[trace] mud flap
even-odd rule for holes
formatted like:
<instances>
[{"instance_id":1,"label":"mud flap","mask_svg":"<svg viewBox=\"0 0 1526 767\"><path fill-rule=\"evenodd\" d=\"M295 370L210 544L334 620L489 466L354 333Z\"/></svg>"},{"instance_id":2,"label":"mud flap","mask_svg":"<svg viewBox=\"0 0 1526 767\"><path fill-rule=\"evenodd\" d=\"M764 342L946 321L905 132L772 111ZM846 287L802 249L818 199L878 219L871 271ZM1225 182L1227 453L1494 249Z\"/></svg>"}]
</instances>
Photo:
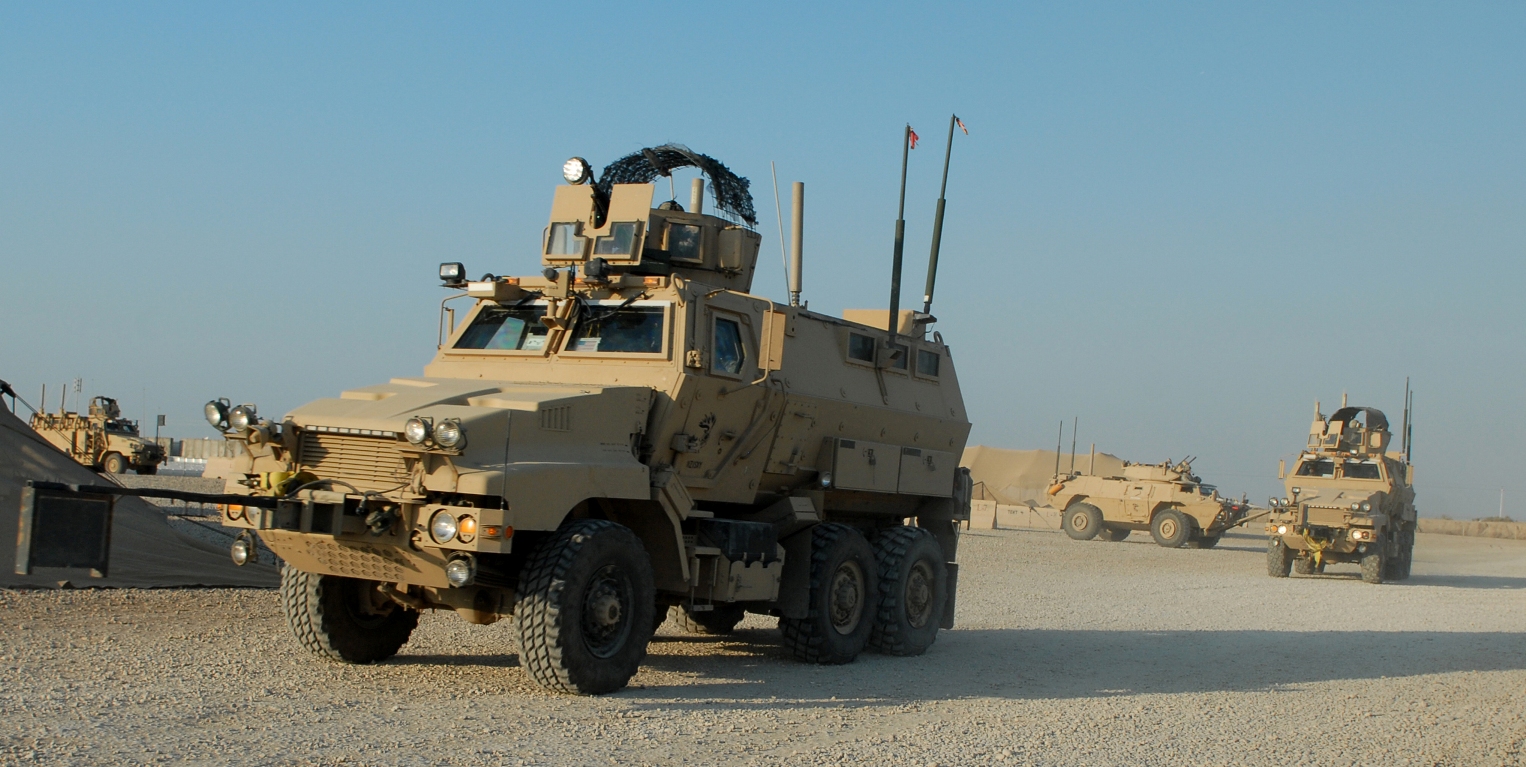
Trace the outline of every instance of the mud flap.
<instances>
[{"instance_id":1,"label":"mud flap","mask_svg":"<svg viewBox=\"0 0 1526 767\"><path fill-rule=\"evenodd\" d=\"M958 564L953 562L946 563L947 581L946 599L944 612L941 619L940 628L945 629L952 629L954 625L956 606L956 597L958 589Z\"/></svg>"},{"instance_id":2,"label":"mud flap","mask_svg":"<svg viewBox=\"0 0 1526 767\"><path fill-rule=\"evenodd\" d=\"M813 525L779 541L786 551L778 596L773 606L783 618L802 619L808 617L810 597L810 572L812 557Z\"/></svg>"}]
</instances>

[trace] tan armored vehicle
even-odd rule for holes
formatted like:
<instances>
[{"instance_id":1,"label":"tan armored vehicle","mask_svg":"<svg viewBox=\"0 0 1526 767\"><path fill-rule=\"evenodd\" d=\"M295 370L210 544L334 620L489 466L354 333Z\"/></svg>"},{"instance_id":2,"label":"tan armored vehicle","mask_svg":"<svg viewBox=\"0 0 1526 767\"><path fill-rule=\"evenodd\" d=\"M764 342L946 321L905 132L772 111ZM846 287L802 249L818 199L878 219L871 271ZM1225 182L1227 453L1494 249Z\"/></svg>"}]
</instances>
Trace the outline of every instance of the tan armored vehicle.
<instances>
[{"instance_id":1,"label":"tan armored vehicle","mask_svg":"<svg viewBox=\"0 0 1526 767\"><path fill-rule=\"evenodd\" d=\"M958 520L968 519L970 479L957 465L970 429L949 349L921 313L901 312L891 335L886 311L859 313L874 326L774 302L749 292L759 243L747 183L710 158L671 144L633 154L606 168L598 183L579 157L567 162L540 249L543 274L467 281L460 263L441 265L443 282L473 301L458 324L441 322L446 338L422 376L399 378L300 406L278 422L262 419L252 405L209 402L208 419L246 447L228 487L250 501L226 506L223 524L248 529L284 560L282 599L296 637L319 656L361 664L389 658L408 640L422 610L445 609L481 625L514 615L521 664L535 681L552 690L600 694L626 685L671 606L686 628L729 632L747 611L778 616L785 646L803 662L846 663L866 648L894 655L921 654L953 619ZM687 164L709 176L719 215L701 213L703 179L696 179L688 210L672 200L653 207L654 178ZM248 559L255 539L242 537L234 559Z\"/></svg>"},{"instance_id":2,"label":"tan armored vehicle","mask_svg":"<svg viewBox=\"0 0 1526 767\"><path fill-rule=\"evenodd\" d=\"M1327 419L1322 415L1318 404L1305 448L1290 473L1280 468L1278 476L1285 481L1287 496L1272 499L1273 511L1265 527L1269 535L1268 572L1272 577L1287 577L1292 570L1304 575L1322 573L1328 563L1360 563L1362 580L1371 583L1409 578L1416 525L1407 415L1401 452L1386 452L1391 440L1386 416L1377 409L1347 406L1343 406Z\"/></svg>"},{"instance_id":3,"label":"tan armored vehicle","mask_svg":"<svg viewBox=\"0 0 1526 767\"><path fill-rule=\"evenodd\" d=\"M140 437L137 422L123 418L116 399L98 396L91 399L86 415L66 410L61 403L58 413L34 412L30 422L31 428L80 463L105 473L122 474L130 468L140 474L154 474L167 457L164 450L158 443Z\"/></svg>"},{"instance_id":4,"label":"tan armored vehicle","mask_svg":"<svg viewBox=\"0 0 1526 767\"><path fill-rule=\"evenodd\" d=\"M1053 507L1062 509L1062 528L1074 540L1088 540L1099 537L1109 541L1123 541L1133 531L1149 530L1157 545L1170 548L1189 547L1210 548L1216 545L1225 531L1241 523L1250 508L1245 502L1221 498L1214 486L1203 484L1200 478L1191 473L1191 458L1177 463L1145 464L1124 463L1121 476L1104 477L1074 473L1058 475L1048 491Z\"/></svg>"}]
</instances>

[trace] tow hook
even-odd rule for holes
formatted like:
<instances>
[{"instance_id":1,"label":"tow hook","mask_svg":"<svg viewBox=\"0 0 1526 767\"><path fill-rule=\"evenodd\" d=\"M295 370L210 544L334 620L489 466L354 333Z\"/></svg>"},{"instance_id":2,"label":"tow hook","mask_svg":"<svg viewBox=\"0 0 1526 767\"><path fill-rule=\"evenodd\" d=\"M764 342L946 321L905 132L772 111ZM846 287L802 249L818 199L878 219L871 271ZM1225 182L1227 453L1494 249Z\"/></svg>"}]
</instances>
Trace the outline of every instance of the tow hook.
<instances>
[{"instance_id":1,"label":"tow hook","mask_svg":"<svg viewBox=\"0 0 1526 767\"><path fill-rule=\"evenodd\" d=\"M396 508L391 506L373 511L367 515L364 521L372 536L380 536L387 532L399 517Z\"/></svg>"}]
</instances>

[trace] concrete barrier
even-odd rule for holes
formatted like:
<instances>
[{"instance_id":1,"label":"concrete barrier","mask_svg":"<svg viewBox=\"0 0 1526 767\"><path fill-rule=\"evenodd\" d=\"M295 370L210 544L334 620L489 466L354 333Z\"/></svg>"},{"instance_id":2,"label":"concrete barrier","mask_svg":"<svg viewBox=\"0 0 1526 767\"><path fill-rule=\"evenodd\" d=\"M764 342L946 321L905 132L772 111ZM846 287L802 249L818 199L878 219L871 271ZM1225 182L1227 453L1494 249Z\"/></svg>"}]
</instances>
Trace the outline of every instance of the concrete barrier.
<instances>
[{"instance_id":1,"label":"concrete barrier","mask_svg":"<svg viewBox=\"0 0 1526 767\"><path fill-rule=\"evenodd\" d=\"M1420 517L1417 522L1417 532L1507 539L1526 540L1526 523L1508 522L1482 522L1458 520L1448 520Z\"/></svg>"},{"instance_id":2,"label":"concrete barrier","mask_svg":"<svg viewBox=\"0 0 1526 767\"><path fill-rule=\"evenodd\" d=\"M1010 505L988 500L977 500L971 502L971 514L970 529L1015 529L1060 530L1060 511L1050 508L1031 508L1025 505Z\"/></svg>"}]
</instances>

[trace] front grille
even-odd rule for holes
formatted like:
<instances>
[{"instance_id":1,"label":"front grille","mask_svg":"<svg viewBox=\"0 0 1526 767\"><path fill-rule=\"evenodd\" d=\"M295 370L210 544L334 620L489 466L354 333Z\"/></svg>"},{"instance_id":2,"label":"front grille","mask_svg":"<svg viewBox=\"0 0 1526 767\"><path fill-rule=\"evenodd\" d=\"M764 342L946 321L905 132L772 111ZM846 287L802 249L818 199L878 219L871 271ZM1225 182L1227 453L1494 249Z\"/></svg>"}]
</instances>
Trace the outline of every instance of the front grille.
<instances>
[{"instance_id":1,"label":"front grille","mask_svg":"<svg viewBox=\"0 0 1526 767\"><path fill-rule=\"evenodd\" d=\"M383 490L395 488L406 483L409 478L409 472L396 439L342 435L303 431L300 438L298 460L300 466L321 478L343 480L365 490Z\"/></svg>"}]
</instances>

